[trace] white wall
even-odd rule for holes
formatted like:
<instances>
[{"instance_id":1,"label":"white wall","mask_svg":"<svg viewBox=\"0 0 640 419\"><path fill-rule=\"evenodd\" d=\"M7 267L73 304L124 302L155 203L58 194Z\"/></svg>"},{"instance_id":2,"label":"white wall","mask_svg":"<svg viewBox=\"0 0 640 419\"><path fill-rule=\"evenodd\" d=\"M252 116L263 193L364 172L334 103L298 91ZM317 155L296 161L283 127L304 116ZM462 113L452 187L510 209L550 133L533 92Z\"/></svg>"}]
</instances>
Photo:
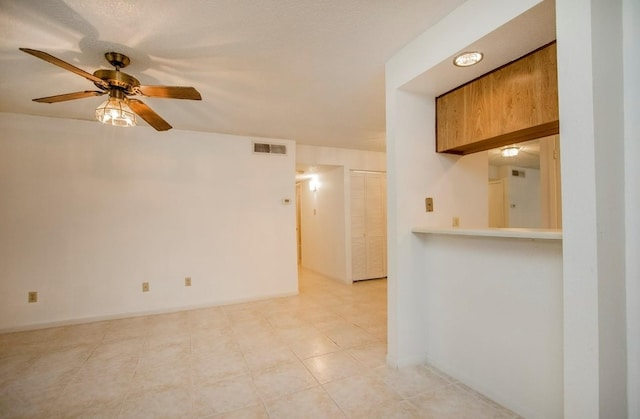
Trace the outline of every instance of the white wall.
<instances>
[{"instance_id":1,"label":"white wall","mask_svg":"<svg viewBox=\"0 0 640 419\"><path fill-rule=\"evenodd\" d=\"M496 401L510 407L526 418L562 418L563 357L562 343L562 242L558 241L420 235L424 243L423 260L425 275L420 285L423 304L423 326L426 331L426 353L430 362Z\"/></svg>"},{"instance_id":2,"label":"white wall","mask_svg":"<svg viewBox=\"0 0 640 419\"><path fill-rule=\"evenodd\" d=\"M295 143L283 140L290 152L286 157L252 154L251 138L172 130L162 134L146 127L124 129L105 126L98 123L7 114L0 114L0 191L0 330L162 311L293 294L297 292L295 221L295 205L282 205L282 198L294 199ZM27 291L39 291L39 303L27 304ZM141 293L142 281L150 281L151 292ZM184 276L192 277L193 287L184 287Z\"/></svg>"},{"instance_id":3,"label":"white wall","mask_svg":"<svg viewBox=\"0 0 640 419\"><path fill-rule=\"evenodd\" d=\"M307 145L297 144L296 159L297 163L301 164L320 165L341 166L345 167L347 174L349 170L361 170L382 171L386 171L386 153L370 151L325 147Z\"/></svg>"},{"instance_id":4,"label":"white wall","mask_svg":"<svg viewBox=\"0 0 640 419\"><path fill-rule=\"evenodd\" d=\"M636 0L623 0L624 101L625 173L625 198L626 214L625 218L626 248L627 335L628 345L627 353L628 365L628 388L629 418L640 418L640 257L640 216L640 188L638 184L640 176L640 120L637 116L640 108L640 49L637 44L640 37L640 3Z\"/></svg>"},{"instance_id":5,"label":"white wall","mask_svg":"<svg viewBox=\"0 0 640 419\"><path fill-rule=\"evenodd\" d=\"M301 222L302 244L302 266L344 282L351 282L346 269L345 216L345 200L344 167L337 167L317 173L319 185L316 191L310 191L308 180L302 183L301 190Z\"/></svg>"},{"instance_id":6,"label":"white wall","mask_svg":"<svg viewBox=\"0 0 640 419\"><path fill-rule=\"evenodd\" d=\"M559 85L560 125L564 244L565 398L565 418L626 418L627 412L625 276L625 173L624 130L625 122L622 35L622 0L557 0L558 75Z\"/></svg>"},{"instance_id":7,"label":"white wall","mask_svg":"<svg viewBox=\"0 0 640 419\"><path fill-rule=\"evenodd\" d=\"M489 181L501 179L500 170L500 166L490 165L489 166L489 174L488 172Z\"/></svg>"}]
</instances>

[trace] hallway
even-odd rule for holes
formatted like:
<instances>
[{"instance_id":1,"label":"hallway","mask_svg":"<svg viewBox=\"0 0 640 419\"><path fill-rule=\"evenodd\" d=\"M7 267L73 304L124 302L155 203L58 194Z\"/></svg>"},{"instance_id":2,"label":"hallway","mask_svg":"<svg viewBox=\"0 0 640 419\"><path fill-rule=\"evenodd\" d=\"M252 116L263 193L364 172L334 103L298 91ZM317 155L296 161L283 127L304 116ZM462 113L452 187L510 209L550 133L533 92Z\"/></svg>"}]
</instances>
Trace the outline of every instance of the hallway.
<instances>
[{"instance_id":1,"label":"hallway","mask_svg":"<svg viewBox=\"0 0 640 419\"><path fill-rule=\"evenodd\" d=\"M517 416L428 366L419 366L396 370L386 367L386 280L374 280L345 285L309 271L300 271L300 295L248 303L0 335L0 418L33 417L48 418L91 417L134 418L184 417L251 418L513 418Z\"/></svg>"}]
</instances>

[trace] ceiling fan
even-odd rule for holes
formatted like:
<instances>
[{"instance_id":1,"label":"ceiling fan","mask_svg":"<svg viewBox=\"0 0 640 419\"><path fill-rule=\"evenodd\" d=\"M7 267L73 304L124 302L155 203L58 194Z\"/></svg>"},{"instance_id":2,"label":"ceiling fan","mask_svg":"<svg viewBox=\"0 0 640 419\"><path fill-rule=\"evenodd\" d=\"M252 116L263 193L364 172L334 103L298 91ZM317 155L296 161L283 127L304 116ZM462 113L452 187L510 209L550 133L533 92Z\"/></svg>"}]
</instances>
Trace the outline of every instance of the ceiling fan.
<instances>
[{"instance_id":1,"label":"ceiling fan","mask_svg":"<svg viewBox=\"0 0 640 419\"><path fill-rule=\"evenodd\" d=\"M18 48L24 52L79 75L94 83L99 90L89 90L52 96L33 99L33 101L41 103L54 103L108 94L109 98L96 109L96 118L103 123L119 126L136 126L136 114L158 131L165 131L171 129L171 125L140 100L128 98L135 95L152 97L197 100L201 100L201 94L193 87L171 86L144 86L134 77L119 70L129 65L130 59L126 55L115 52L105 52L105 58L116 69L99 69L91 74L45 52L26 48Z\"/></svg>"}]
</instances>

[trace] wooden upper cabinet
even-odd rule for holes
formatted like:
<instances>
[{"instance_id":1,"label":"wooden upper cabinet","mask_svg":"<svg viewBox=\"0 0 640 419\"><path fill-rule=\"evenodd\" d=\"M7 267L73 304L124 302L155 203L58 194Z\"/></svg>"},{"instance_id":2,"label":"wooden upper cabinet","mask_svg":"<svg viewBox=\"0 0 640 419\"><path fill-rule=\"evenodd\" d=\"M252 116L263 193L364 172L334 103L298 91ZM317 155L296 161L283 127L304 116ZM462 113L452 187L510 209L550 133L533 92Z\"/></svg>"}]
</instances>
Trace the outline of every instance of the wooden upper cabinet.
<instances>
[{"instance_id":1,"label":"wooden upper cabinet","mask_svg":"<svg viewBox=\"0 0 640 419\"><path fill-rule=\"evenodd\" d=\"M443 95L436 99L436 151L458 154L467 154L559 133L556 51L555 42Z\"/></svg>"}]
</instances>

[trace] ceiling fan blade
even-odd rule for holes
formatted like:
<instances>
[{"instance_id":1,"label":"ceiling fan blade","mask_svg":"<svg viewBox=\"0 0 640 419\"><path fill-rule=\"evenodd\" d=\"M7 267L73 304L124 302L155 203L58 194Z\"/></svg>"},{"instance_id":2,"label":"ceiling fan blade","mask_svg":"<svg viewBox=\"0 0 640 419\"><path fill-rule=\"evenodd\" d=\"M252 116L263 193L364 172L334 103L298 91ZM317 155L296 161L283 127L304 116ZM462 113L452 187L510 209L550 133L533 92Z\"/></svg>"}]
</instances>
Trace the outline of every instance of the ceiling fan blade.
<instances>
[{"instance_id":1,"label":"ceiling fan blade","mask_svg":"<svg viewBox=\"0 0 640 419\"><path fill-rule=\"evenodd\" d=\"M107 88L109 87L108 83L101 79L85 71L49 54L45 52L26 48L18 48L22 51L29 54L55 65L79 75L93 82L102 87Z\"/></svg>"},{"instance_id":2,"label":"ceiling fan blade","mask_svg":"<svg viewBox=\"0 0 640 419\"><path fill-rule=\"evenodd\" d=\"M81 92L77 92L46 97L38 98L32 100L40 103L54 103L71 100L79 99L88 97L92 97L104 95L107 92L97 91L85 91Z\"/></svg>"},{"instance_id":3,"label":"ceiling fan blade","mask_svg":"<svg viewBox=\"0 0 640 419\"><path fill-rule=\"evenodd\" d=\"M173 127L149 107L141 101L136 99L128 99L127 102L130 108L139 116L143 119L150 125L158 131L164 131L168 130Z\"/></svg>"},{"instance_id":4,"label":"ceiling fan blade","mask_svg":"<svg viewBox=\"0 0 640 419\"><path fill-rule=\"evenodd\" d=\"M196 89L192 87L170 86L139 86L136 90L142 95L150 97L171 98L177 99L202 100L200 93Z\"/></svg>"}]
</instances>

